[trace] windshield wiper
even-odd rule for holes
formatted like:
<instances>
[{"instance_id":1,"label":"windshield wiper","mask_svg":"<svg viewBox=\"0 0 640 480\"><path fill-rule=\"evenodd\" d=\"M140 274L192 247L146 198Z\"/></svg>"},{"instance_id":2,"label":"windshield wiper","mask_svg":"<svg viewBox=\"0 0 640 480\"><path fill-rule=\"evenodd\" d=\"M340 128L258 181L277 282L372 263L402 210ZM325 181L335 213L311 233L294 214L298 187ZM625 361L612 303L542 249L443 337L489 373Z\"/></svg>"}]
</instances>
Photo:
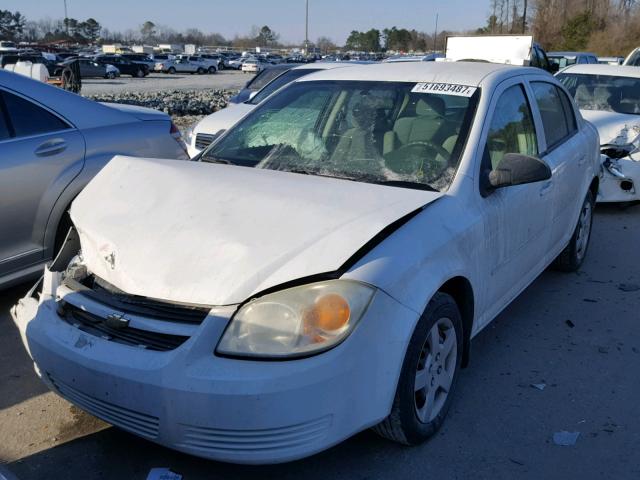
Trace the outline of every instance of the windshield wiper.
<instances>
[{"instance_id":1,"label":"windshield wiper","mask_svg":"<svg viewBox=\"0 0 640 480\"><path fill-rule=\"evenodd\" d=\"M210 156L203 156L199 159L204 162L211 163L224 164L231 165L231 161L221 158L214 157Z\"/></svg>"},{"instance_id":2,"label":"windshield wiper","mask_svg":"<svg viewBox=\"0 0 640 480\"><path fill-rule=\"evenodd\" d=\"M389 186L394 186L413 189L431 191L435 192L439 192L439 190L428 184L422 183L413 182L402 180L374 180L370 182L373 183Z\"/></svg>"}]
</instances>

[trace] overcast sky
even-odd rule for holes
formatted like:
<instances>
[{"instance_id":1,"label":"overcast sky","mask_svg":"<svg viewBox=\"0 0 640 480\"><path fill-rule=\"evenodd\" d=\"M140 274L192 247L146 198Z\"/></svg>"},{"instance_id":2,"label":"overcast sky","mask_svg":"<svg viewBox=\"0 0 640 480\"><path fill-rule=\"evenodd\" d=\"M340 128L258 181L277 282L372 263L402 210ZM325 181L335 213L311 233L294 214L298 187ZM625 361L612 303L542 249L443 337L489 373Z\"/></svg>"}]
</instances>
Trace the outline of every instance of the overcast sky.
<instances>
[{"instance_id":1,"label":"overcast sky","mask_svg":"<svg viewBox=\"0 0 640 480\"><path fill-rule=\"evenodd\" d=\"M282 42L301 42L304 38L304 22L305 0L67 0L69 16L81 20L92 17L111 30L137 29L146 19L179 30L194 27L206 32L217 32L227 37L248 34L252 26L267 25L280 34ZM351 30L362 30L395 26L432 32L435 26L435 13L439 13L439 29L460 30L473 28L483 25L489 8L489 0L310 0L310 31L309 36L312 41L321 36L327 36L339 44L343 44ZM1 0L0 9L18 10L29 19L64 18L64 0Z\"/></svg>"}]
</instances>

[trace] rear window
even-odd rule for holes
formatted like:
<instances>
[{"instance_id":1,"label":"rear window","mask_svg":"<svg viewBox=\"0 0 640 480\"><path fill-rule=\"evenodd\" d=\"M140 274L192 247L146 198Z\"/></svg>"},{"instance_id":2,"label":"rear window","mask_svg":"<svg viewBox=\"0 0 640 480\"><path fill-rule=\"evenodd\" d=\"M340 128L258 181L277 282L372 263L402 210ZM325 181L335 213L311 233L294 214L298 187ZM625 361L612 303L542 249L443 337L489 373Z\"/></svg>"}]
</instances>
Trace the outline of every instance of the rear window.
<instances>
[{"instance_id":1,"label":"rear window","mask_svg":"<svg viewBox=\"0 0 640 480\"><path fill-rule=\"evenodd\" d=\"M269 68L264 70L255 77L247 84L246 88L253 90L260 90L275 78L283 74L287 70L281 69L275 69Z\"/></svg>"},{"instance_id":2,"label":"rear window","mask_svg":"<svg viewBox=\"0 0 640 480\"><path fill-rule=\"evenodd\" d=\"M578 107L583 110L594 110L607 111L619 113L640 115L640 79L636 78L606 75L597 75L564 73L557 76L557 77L573 97Z\"/></svg>"},{"instance_id":3,"label":"rear window","mask_svg":"<svg viewBox=\"0 0 640 480\"><path fill-rule=\"evenodd\" d=\"M294 69L287 71L269 83L250 100L246 103L256 105L260 103L274 92L293 81L305 75L318 71L320 69Z\"/></svg>"}]
</instances>

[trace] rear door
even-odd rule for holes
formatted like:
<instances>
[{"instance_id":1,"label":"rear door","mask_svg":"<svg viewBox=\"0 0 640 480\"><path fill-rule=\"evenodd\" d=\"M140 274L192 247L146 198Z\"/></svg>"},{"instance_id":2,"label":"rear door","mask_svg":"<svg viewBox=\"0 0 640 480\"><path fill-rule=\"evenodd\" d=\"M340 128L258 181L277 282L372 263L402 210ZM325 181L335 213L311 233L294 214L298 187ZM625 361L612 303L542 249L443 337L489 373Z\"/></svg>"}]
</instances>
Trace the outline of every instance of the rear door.
<instances>
[{"instance_id":1,"label":"rear door","mask_svg":"<svg viewBox=\"0 0 640 480\"><path fill-rule=\"evenodd\" d=\"M565 92L554 83L547 81L542 78L530 81L529 85L538 110L537 121L540 130L544 132L544 141L540 156L552 168L553 198L553 217L551 227L551 250L555 251L566 243L573 229L577 209L584 199L579 196L584 175L582 171L586 164L585 140L579 132L575 115L571 102Z\"/></svg>"},{"instance_id":2,"label":"rear door","mask_svg":"<svg viewBox=\"0 0 640 480\"><path fill-rule=\"evenodd\" d=\"M2 119L0 125L0 223L0 276L42 261L45 231L51 209L64 189L81 170L84 162L85 145L83 137L74 127L54 113L27 98L5 89L0 89L0 115Z\"/></svg>"}]
</instances>

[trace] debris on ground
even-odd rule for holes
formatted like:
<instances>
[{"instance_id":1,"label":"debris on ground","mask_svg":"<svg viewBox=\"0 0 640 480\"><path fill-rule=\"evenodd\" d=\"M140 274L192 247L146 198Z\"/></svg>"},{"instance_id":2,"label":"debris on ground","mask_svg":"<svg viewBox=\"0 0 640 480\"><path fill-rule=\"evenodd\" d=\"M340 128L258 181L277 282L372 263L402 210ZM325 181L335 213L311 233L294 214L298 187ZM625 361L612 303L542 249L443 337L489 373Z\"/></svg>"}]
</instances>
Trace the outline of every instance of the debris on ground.
<instances>
[{"instance_id":1,"label":"debris on ground","mask_svg":"<svg viewBox=\"0 0 640 480\"><path fill-rule=\"evenodd\" d=\"M624 292L633 292L640 291L640 285L631 283L622 283L618 285L618 289Z\"/></svg>"},{"instance_id":2,"label":"debris on ground","mask_svg":"<svg viewBox=\"0 0 640 480\"><path fill-rule=\"evenodd\" d=\"M575 432L561 431L553 433L553 440L554 444L561 446L574 446L581 432Z\"/></svg>"},{"instance_id":3,"label":"debris on ground","mask_svg":"<svg viewBox=\"0 0 640 480\"><path fill-rule=\"evenodd\" d=\"M541 391L542 391L545 389L546 385L546 383L538 383L534 384L530 384L530 386Z\"/></svg>"},{"instance_id":4,"label":"debris on ground","mask_svg":"<svg viewBox=\"0 0 640 480\"><path fill-rule=\"evenodd\" d=\"M181 480L183 476L172 471L168 468L152 468L149 473L146 480Z\"/></svg>"}]
</instances>

